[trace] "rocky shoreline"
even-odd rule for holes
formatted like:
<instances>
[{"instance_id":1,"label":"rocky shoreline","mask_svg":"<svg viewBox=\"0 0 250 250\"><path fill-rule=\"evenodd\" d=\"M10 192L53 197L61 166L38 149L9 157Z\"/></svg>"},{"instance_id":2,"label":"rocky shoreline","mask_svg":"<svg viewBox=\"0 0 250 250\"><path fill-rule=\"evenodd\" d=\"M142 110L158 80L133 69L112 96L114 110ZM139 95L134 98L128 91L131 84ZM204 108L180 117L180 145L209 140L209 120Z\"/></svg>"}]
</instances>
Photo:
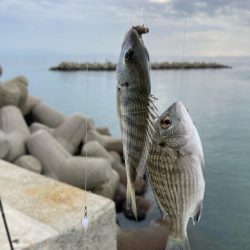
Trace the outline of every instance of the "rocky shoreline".
<instances>
[{"instance_id":1,"label":"rocky shoreline","mask_svg":"<svg viewBox=\"0 0 250 250\"><path fill-rule=\"evenodd\" d=\"M126 173L122 156L123 152L121 140L113 137L107 127L96 127L92 119L82 114L78 113L67 116L51 107L38 98L30 95L28 89L28 79L23 76L19 76L4 82L0 82L0 159L25 169L71 185L83 189L85 188L84 175L87 174L87 189L92 192L113 200L116 205L117 214L121 212L129 219L134 219L131 210L126 208L126 184L127 186ZM117 225L118 250L129 249L135 249L131 247L136 245L138 250L143 249L150 243L148 235L154 235L155 241L154 249L163 249L165 245L168 227L154 223L153 225L145 229L125 231ZM146 216L151 204L143 196L147 188L147 180L136 180L136 187L138 214L138 220L143 220ZM130 236L134 233L141 236L139 239ZM2 73L1 66L0 71Z\"/></svg>"},{"instance_id":2,"label":"rocky shoreline","mask_svg":"<svg viewBox=\"0 0 250 250\"><path fill-rule=\"evenodd\" d=\"M178 70L185 69L183 70L196 69L214 69L233 68L230 66L213 62L208 63L204 62L154 62L156 63L151 63L152 70ZM62 62L58 65L50 68L51 71L84 71L88 70L93 71L114 71L116 68L116 64L115 64L111 62L99 63L86 63L66 62Z\"/></svg>"}]
</instances>

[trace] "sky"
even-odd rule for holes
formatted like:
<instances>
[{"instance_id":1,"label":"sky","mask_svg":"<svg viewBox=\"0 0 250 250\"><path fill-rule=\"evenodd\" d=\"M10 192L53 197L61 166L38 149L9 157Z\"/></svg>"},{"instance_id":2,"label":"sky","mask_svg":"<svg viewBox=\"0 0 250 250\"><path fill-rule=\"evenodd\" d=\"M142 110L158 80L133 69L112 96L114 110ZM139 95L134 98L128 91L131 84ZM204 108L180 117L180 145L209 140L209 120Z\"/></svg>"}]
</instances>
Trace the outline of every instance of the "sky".
<instances>
[{"instance_id":1,"label":"sky","mask_svg":"<svg viewBox=\"0 0 250 250\"><path fill-rule=\"evenodd\" d=\"M106 56L119 54L121 44L125 33L132 25L145 24L151 31L144 37L145 43L151 55L164 57L171 56L233 56L250 56L250 0L129 0L125 1L113 0L0 0L0 29L1 33L0 46L0 51L50 51L62 53L83 55L90 54L101 54Z\"/></svg>"}]
</instances>

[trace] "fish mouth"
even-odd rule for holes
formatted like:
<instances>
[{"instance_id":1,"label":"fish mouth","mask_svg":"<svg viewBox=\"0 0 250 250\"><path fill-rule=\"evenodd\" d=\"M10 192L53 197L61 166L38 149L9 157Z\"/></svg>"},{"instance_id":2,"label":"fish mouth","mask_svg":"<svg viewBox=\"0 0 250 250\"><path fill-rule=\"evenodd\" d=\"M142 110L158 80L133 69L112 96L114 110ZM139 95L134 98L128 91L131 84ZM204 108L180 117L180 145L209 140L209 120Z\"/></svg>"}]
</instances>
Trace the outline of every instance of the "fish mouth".
<instances>
[{"instance_id":1,"label":"fish mouth","mask_svg":"<svg viewBox=\"0 0 250 250\"><path fill-rule=\"evenodd\" d=\"M122 48L124 48L125 44L131 45L128 47L133 47L139 44L139 45L144 46L144 44L141 36L136 30L132 28L133 29L131 29L126 33L123 44L122 43Z\"/></svg>"}]
</instances>

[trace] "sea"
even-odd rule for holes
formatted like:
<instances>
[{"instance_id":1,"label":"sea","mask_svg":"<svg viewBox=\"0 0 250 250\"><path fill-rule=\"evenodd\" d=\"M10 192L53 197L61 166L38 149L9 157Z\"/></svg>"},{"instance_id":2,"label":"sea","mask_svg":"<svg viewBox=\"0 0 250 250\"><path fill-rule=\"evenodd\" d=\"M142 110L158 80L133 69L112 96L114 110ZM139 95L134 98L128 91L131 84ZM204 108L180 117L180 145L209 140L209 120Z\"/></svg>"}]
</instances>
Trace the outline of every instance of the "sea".
<instances>
[{"instance_id":1,"label":"sea","mask_svg":"<svg viewBox=\"0 0 250 250\"><path fill-rule=\"evenodd\" d=\"M159 114L175 101L181 100L189 110L198 130L203 144L205 159L206 185L203 214L200 222L194 227L190 221L188 228L191 248L195 250L250 250L250 244L250 57L219 57L217 58L203 58L204 61L213 61L230 65L232 69L180 70L167 70L151 71L152 87L152 93L157 99L156 104ZM54 66L64 60L80 61L85 59L72 56L52 55L47 52L39 54L25 55L16 53L10 56L6 53L0 56L0 63L4 69L0 82L19 75L25 75L29 81L29 94L39 97L45 102L62 112L69 115L76 112L81 112L94 119L96 126L108 126L115 137L120 137L120 132L116 109L116 81L115 72L62 72L50 71L49 67ZM120 213L118 217L120 224L126 228L139 228L149 226L155 218L159 218L160 214L150 187L145 196L151 201L152 205L146 219L140 223L128 220Z\"/></svg>"}]
</instances>

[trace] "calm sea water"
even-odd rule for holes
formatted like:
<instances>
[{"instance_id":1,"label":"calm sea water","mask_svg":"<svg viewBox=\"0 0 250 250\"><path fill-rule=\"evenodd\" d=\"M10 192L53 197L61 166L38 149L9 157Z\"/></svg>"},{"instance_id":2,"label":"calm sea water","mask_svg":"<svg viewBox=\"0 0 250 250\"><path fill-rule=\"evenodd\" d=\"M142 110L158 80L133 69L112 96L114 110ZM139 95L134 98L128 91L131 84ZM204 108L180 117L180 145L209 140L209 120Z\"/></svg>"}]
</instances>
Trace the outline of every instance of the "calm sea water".
<instances>
[{"instance_id":1,"label":"calm sea water","mask_svg":"<svg viewBox=\"0 0 250 250\"><path fill-rule=\"evenodd\" d=\"M250 58L235 58L227 59L216 59L234 66L233 69L213 70L195 70L183 71L183 83L181 84L181 71L152 71L153 93L158 99L156 103L160 113L174 101L181 100L188 108L195 122L203 143L206 165L206 189L202 221L194 227L190 224L188 229L190 237L191 246L193 250L245 250L250 249L250 110ZM80 72L68 73L47 71L49 67L61 61L57 58L41 57L0 57L4 72L2 79L7 79L18 74L23 74L27 76L30 83L29 90L31 95L38 96L50 105L67 114L71 114L80 111L94 118L96 125L108 125L115 136L119 136L119 129L115 105L115 72ZM122 224L126 227L142 227L148 225L151 220L159 216L159 212L155 204L151 190L146 194L153 204L146 220L140 223L128 222L122 215L118 216Z\"/></svg>"}]
</instances>

